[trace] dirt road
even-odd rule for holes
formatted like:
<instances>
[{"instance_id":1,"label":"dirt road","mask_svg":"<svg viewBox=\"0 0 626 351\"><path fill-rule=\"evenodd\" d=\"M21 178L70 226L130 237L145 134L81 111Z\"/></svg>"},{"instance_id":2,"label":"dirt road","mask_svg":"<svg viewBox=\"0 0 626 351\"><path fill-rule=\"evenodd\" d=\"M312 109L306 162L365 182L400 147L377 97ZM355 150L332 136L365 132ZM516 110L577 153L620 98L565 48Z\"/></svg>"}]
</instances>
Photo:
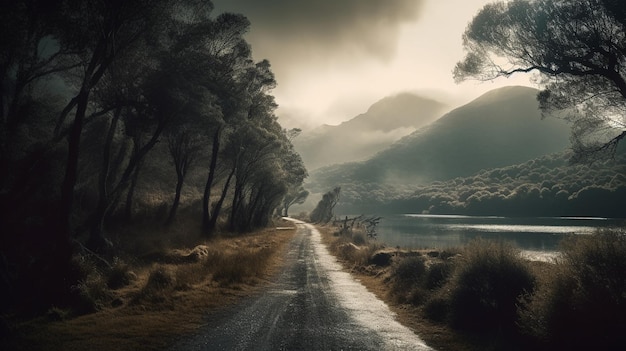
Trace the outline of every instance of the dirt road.
<instances>
[{"instance_id":1,"label":"dirt road","mask_svg":"<svg viewBox=\"0 0 626 351\"><path fill-rule=\"evenodd\" d=\"M322 244L319 232L310 225L295 221L297 232L289 247L284 270L279 274L276 282L264 293L249 299L241 304L210 316L206 326L195 335L177 342L170 350L431 350L413 332L396 321L387 306L344 271Z\"/></svg>"}]
</instances>

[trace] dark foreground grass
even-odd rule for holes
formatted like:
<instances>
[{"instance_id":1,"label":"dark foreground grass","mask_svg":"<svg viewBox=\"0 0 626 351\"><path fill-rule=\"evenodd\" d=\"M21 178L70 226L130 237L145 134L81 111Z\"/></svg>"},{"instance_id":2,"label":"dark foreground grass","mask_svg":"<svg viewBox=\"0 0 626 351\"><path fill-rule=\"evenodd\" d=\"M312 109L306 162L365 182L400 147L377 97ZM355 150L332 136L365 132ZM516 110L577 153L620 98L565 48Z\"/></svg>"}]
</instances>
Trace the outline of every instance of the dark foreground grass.
<instances>
[{"instance_id":1,"label":"dark foreground grass","mask_svg":"<svg viewBox=\"0 0 626 351\"><path fill-rule=\"evenodd\" d=\"M429 345L441 350L502 350L621 349L626 341L626 235L623 230L607 230L587 236L575 236L563 243L562 257L553 263L533 262L522 259L518 250L506 243L477 240L462 248L440 252L433 250L410 251L397 249L383 249L379 243L353 244L348 238L334 235L338 231L333 228L320 228L326 244L345 266L381 299L385 300L398 315L399 320L415 330ZM386 260L376 260L383 254L391 256L389 263L380 265Z\"/></svg>"},{"instance_id":2,"label":"dark foreground grass","mask_svg":"<svg viewBox=\"0 0 626 351\"><path fill-rule=\"evenodd\" d=\"M192 332L202 324L205 317L209 312L235 303L244 297L258 292L280 265L286 243L290 240L296 230L277 230L272 228L246 235L233 237L223 236L206 241L164 233L146 232L142 242L142 232L136 235L137 242L128 244L132 252L141 253L142 259L119 259L109 268L97 267L86 260L80 264L91 267L91 271L77 288L84 301L82 311L53 307L47 314L34 319L25 320L10 316L2 316L8 331L0 340L0 350L163 350L177 337ZM288 223L276 223L281 227L292 226ZM159 236L166 242L158 242Z\"/></svg>"}]
</instances>

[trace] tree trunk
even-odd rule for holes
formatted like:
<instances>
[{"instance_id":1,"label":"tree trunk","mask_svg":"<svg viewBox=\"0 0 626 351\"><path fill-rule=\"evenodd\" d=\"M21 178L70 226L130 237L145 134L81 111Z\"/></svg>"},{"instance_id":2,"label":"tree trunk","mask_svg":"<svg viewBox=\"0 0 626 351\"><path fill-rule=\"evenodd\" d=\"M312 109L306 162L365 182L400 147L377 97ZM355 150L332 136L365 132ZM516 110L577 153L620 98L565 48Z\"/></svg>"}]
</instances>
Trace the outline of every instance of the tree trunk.
<instances>
[{"instance_id":1,"label":"tree trunk","mask_svg":"<svg viewBox=\"0 0 626 351\"><path fill-rule=\"evenodd\" d=\"M103 149L102 164L98 182L98 202L97 207L93 215L90 231L90 236L88 242L88 247L94 251L98 251L104 247L101 245L106 245L106 241L104 237L104 220L110 200L107 187L110 170L111 148L116 129L121 113L121 107L118 107L115 111L113 118L111 121Z\"/></svg>"},{"instance_id":2,"label":"tree trunk","mask_svg":"<svg viewBox=\"0 0 626 351\"><path fill-rule=\"evenodd\" d=\"M61 200L59 206L59 210L58 223L56 227L56 234L59 241L69 241L71 226L71 218L73 203L74 188L77 181L79 156L80 152L80 142L83 126L84 119L88 103L89 95L89 91L83 87L77 97L77 108L73 122L68 137L68 157L67 157L65 174L61 189Z\"/></svg>"},{"instance_id":3,"label":"tree trunk","mask_svg":"<svg viewBox=\"0 0 626 351\"><path fill-rule=\"evenodd\" d=\"M182 172L177 172L177 181L175 197L172 206L170 210L169 215L166 221L166 225L171 225L176 215L177 209L179 205L180 197L182 190L184 179L184 173Z\"/></svg>"},{"instance_id":4,"label":"tree trunk","mask_svg":"<svg viewBox=\"0 0 626 351\"><path fill-rule=\"evenodd\" d=\"M247 220L243 231L250 231L254 227L256 227L257 218L259 213L258 214L259 209L258 209L260 198L261 200L262 194L264 189L262 187L258 189L257 188L257 192L253 199L250 203L247 215Z\"/></svg>"},{"instance_id":5,"label":"tree trunk","mask_svg":"<svg viewBox=\"0 0 626 351\"><path fill-rule=\"evenodd\" d=\"M209 226L208 227L209 233L213 233L215 231L217 220L221 211L222 206L227 194L228 190L236 168L234 166L227 179L219 199L213 208L213 212L209 222Z\"/></svg>"},{"instance_id":6,"label":"tree trunk","mask_svg":"<svg viewBox=\"0 0 626 351\"><path fill-rule=\"evenodd\" d=\"M205 235L211 235L210 221L211 223L211 215L209 205L211 192L211 188L213 184L215 176L217 165L217 160L219 152L220 144L221 126L219 126L216 131L213 137L213 142L212 149L211 158L207 180L204 191L203 202L203 219L202 230Z\"/></svg>"},{"instance_id":7,"label":"tree trunk","mask_svg":"<svg viewBox=\"0 0 626 351\"><path fill-rule=\"evenodd\" d=\"M125 210L124 212L126 221L131 222L133 215L133 202L135 190L138 183L139 175L143 163L140 159L137 163L131 179L127 194L125 206Z\"/></svg>"},{"instance_id":8,"label":"tree trunk","mask_svg":"<svg viewBox=\"0 0 626 351\"><path fill-rule=\"evenodd\" d=\"M236 177L235 186L235 190L232 203L230 216L229 221L229 229L232 231L236 231L237 227L236 220L240 215L240 211L242 200L242 193L243 189L239 179Z\"/></svg>"}]
</instances>

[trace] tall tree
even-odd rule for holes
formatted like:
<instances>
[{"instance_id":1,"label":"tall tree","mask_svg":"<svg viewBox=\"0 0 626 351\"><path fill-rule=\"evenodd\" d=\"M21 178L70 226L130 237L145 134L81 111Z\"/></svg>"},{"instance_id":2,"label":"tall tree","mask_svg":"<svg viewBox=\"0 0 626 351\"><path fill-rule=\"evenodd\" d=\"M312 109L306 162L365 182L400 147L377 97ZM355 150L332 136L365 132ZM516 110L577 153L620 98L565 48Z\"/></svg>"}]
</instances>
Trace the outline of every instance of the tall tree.
<instances>
[{"instance_id":1,"label":"tall tree","mask_svg":"<svg viewBox=\"0 0 626 351\"><path fill-rule=\"evenodd\" d=\"M174 220L179 204L183 185L186 175L195 163L197 163L203 144L197 133L186 128L180 128L168 135L168 149L173 161L177 176L177 182L175 192L175 196L166 222L169 226Z\"/></svg>"},{"instance_id":2,"label":"tall tree","mask_svg":"<svg viewBox=\"0 0 626 351\"><path fill-rule=\"evenodd\" d=\"M285 181L287 185L287 191L282 201L282 216L288 216L288 211L291 206L295 204L303 204L309 194L308 190L304 189L303 184L305 178L309 176L301 156L295 151L292 142L294 130L290 131L284 131L285 135L285 150L282 154L282 161L283 167L286 171Z\"/></svg>"},{"instance_id":3,"label":"tall tree","mask_svg":"<svg viewBox=\"0 0 626 351\"><path fill-rule=\"evenodd\" d=\"M92 91L116 59L126 51L131 50L146 32L164 20L168 8L166 0L156 2L144 0L120 1L92 1L88 2L68 1L63 14L68 20L62 24L60 40L61 45L73 46L81 53L75 57L82 68L78 72L76 88L77 93L69 102L59 118L61 125L68 113L74 109L74 116L69 125L68 142L68 151L64 178L61 189L61 200L59 205L58 222L53 231L59 236L59 242L66 240L70 232L73 203L74 189L78 176L77 172L80 153L80 143Z\"/></svg>"},{"instance_id":4,"label":"tall tree","mask_svg":"<svg viewBox=\"0 0 626 351\"><path fill-rule=\"evenodd\" d=\"M463 36L463 45L467 53L465 58L457 64L454 70L455 78L459 81L469 78L489 80L499 77L507 77L517 73L535 72L543 89L538 96L541 108L545 113L559 111L573 122L573 148L576 155L572 161L580 161L614 152L618 144L626 135L626 11L620 0L516 0L486 5L469 24Z\"/></svg>"},{"instance_id":5,"label":"tall tree","mask_svg":"<svg viewBox=\"0 0 626 351\"><path fill-rule=\"evenodd\" d=\"M341 187L335 187L330 191L324 194L310 215L310 220L315 223L327 223L333 218L334 214L334 208L338 201L341 190Z\"/></svg>"},{"instance_id":6,"label":"tall tree","mask_svg":"<svg viewBox=\"0 0 626 351\"><path fill-rule=\"evenodd\" d=\"M211 146L207 176L202 203L203 207L203 230L206 235L210 235L212 230L213 215L210 205L212 190L217 178L218 164L224 136L229 135L228 130L242 118L242 104L244 84L241 78L242 72L251 60L250 48L243 36L248 30L250 23L244 16L229 13L225 13L201 26L198 31L190 33L189 40L186 44L188 48L202 57L201 65L195 67L202 72L197 82L217 97L217 103L220 113L212 115L212 127L207 129L210 133Z\"/></svg>"},{"instance_id":7,"label":"tall tree","mask_svg":"<svg viewBox=\"0 0 626 351\"><path fill-rule=\"evenodd\" d=\"M289 209L292 205L304 203L308 197L309 191L305 189L302 185L295 187L289 187L287 193L283 199L282 210L282 216L289 217Z\"/></svg>"}]
</instances>

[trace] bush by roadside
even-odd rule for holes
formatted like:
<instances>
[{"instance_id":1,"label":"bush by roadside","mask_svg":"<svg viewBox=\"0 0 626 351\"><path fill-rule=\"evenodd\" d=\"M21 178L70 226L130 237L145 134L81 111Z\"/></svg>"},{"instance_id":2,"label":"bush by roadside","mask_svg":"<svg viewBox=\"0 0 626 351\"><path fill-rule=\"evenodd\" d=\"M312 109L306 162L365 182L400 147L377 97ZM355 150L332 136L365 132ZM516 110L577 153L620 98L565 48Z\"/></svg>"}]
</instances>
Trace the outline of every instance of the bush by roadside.
<instances>
[{"instance_id":1,"label":"bush by roadside","mask_svg":"<svg viewBox=\"0 0 626 351\"><path fill-rule=\"evenodd\" d=\"M519 250L505 243L477 240L462 248L443 251L387 249L381 243L369 241L359 245L346 236L324 237L331 251L355 274L372 289L384 289L378 295L389 303L427 342L436 348L462 350L519 350L534 349L543 350L566 349L618 349L626 343L626 235L623 230L614 229L585 236L573 236L563 243L562 257L552 263L527 261L521 257ZM382 251L390 256L389 264L381 265L372 263Z\"/></svg>"},{"instance_id":2,"label":"bush by roadside","mask_svg":"<svg viewBox=\"0 0 626 351\"><path fill-rule=\"evenodd\" d=\"M554 272L551 277L538 287L537 291L526 299L520 310L520 326L540 344L546 349L580 349L617 350L626 345L626 232L622 230L604 230L590 236L575 236L563 242L562 257L555 263Z\"/></svg>"}]
</instances>

